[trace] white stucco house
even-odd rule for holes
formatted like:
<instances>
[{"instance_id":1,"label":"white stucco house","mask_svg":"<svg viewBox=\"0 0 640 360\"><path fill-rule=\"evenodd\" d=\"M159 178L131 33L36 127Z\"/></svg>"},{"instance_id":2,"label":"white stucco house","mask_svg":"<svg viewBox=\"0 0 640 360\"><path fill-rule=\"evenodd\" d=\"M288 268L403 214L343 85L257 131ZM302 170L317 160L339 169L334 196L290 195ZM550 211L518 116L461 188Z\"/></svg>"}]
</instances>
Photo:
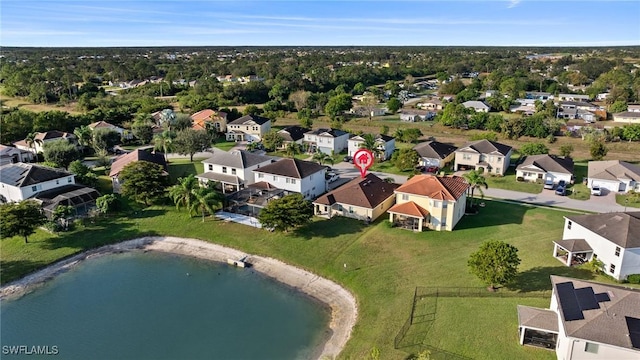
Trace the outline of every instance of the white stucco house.
<instances>
[{"instance_id":1,"label":"white stucco house","mask_svg":"<svg viewBox=\"0 0 640 360\"><path fill-rule=\"evenodd\" d=\"M350 134L344 131L335 129L326 129L322 128L316 130L310 131L304 134L304 138L303 143L307 145L307 150L309 153L313 153L317 151L329 154L338 154L347 148Z\"/></svg>"},{"instance_id":2,"label":"white stucco house","mask_svg":"<svg viewBox=\"0 0 640 360\"><path fill-rule=\"evenodd\" d=\"M466 108L472 108L477 112L489 112L491 108L490 106L481 101L467 101L462 103L462 105Z\"/></svg>"},{"instance_id":3,"label":"white stucco house","mask_svg":"<svg viewBox=\"0 0 640 360\"><path fill-rule=\"evenodd\" d=\"M587 184L590 189L594 186L598 186L611 192L617 192L626 193L630 191L640 191L640 166L617 160L610 160L606 161L590 161L588 164L588 180Z\"/></svg>"},{"instance_id":4,"label":"white stucco house","mask_svg":"<svg viewBox=\"0 0 640 360\"><path fill-rule=\"evenodd\" d=\"M375 140L376 148L378 149L377 158L383 160L390 159L395 149L395 138L390 136L378 134L374 136ZM361 146L365 141L364 135L355 135L348 139L348 156L354 156L355 152L361 149Z\"/></svg>"},{"instance_id":5,"label":"white stucco house","mask_svg":"<svg viewBox=\"0 0 640 360\"><path fill-rule=\"evenodd\" d=\"M65 186L71 184L75 184L75 175L63 170L48 167L34 164L29 164L20 162L0 166L0 202L4 203L9 202L18 202L32 197L41 192Z\"/></svg>"},{"instance_id":6,"label":"white stucco house","mask_svg":"<svg viewBox=\"0 0 640 360\"><path fill-rule=\"evenodd\" d=\"M532 181L534 182L539 180L543 182L552 181L557 184L561 179L570 184L573 180L574 162L571 158L545 154L527 156L523 162L516 167L516 177L521 178L525 181Z\"/></svg>"},{"instance_id":7,"label":"white stucco house","mask_svg":"<svg viewBox=\"0 0 640 360\"><path fill-rule=\"evenodd\" d=\"M104 121L100 121L92 123L87 126L93 131L104 129L117 132L123 139L133 139L133 133L130 131L118 126L109 123Z\"/></svg>"},{"instance_id":8,"label":"white stucco house","mask_svg":"<svg viewBox=\"0 0 640 360\"><path fill-rule=\"evenodd\" d=\"M630 124L636 124L640 123L640 112L638 111L624 111L626 112L622 112L614 114L613 115L613 120L614 122Z\"/></svg>"},{"instance_id":9,"label":"white stucco house","mask_svg":"<svg viewBox=\"0 0 640 360\"><path fill-rule=\"evenodd\" d=\"M55 130L44 132L39 132L35 133L32 144L29 144L27 140L21 140L12 144L17 148L23 150L29 151L35 154L44 152L44 144L54 141L61 140L65 140L77 146L77 139L74 134Z\"/></svg>"},{"instance_id":10,"label":"white stucco house","mask_svg":"<svg viewBox=\"0 0 640 360\"><path fill-rule=\"evenodd\" d=\"M620 212L616 213L608 213L584 215L574 215L565 217L565 223L562 240L554 241L554 256L568 266L590 261L595 258L603 262L603 271L610 276L618 280L624 280L629 274L640 274L640 212Z\"/></svg>"},{"instance_id":11,"label":"white stucco house","mask_svg":"<svg viewBox=\"0 0 640 360\"><path fill-rule=\"evenodd\" d=\"M10 146L0 145L0 165L3 165L20 162L30 162L34 160L35 155L30 151L25 150Z\"/></svg>"},{"instance_id":12,"label":"white stucco house","mask_svg":"<svg viewBox=\"0 0 640 360\"><path fill-rule=\"evenodd\" d=\"M520 344L546 348L555 351L557 358L563 360L577 360L604 359L631 360L640 358L640 290L618 286L551 275L552 293L549 309L544 309L521 305L517 306Z\"/></svg>"},{"instance_id":13,"label":"white stucco house","mask_svg":"<svg viewBox=\"0 0 640 360\"><path fill-rule=\"evenodd\" d=\"M255 115L247 115L232 121L227 124L226 141L246 141L251 142L256 141L260 141L265 134L271 129L271 121L270 119Z\"/></svg>"},{"instance_id":14,"label":"white stucco house","mask_svg":"<svg viewBox=\"0 0 640 360\"><path fill-rule=\"evenodd\" d=\"M295 159L287 158L265 166L253 170L255 182L265 182L276 188L292 192L301 193L305 199L314 199L327 191L327 183L325 177L326 171L326 167L313 162Z\"/></svg>"},{"instance_id":15,"label":"white stucco house","mask_svg":"<svg viewBox=\"0 0 640 360\"><path fill-rule=\"evenodd\" d=\"M220 150L215 150L212 156L202 161L204 165L204 173L199 174L195 177L204 183L211 181L216 181L220 183L222 188L223 193L237 191L246 186L255 183L253 171L274 162L273 158L269 156L255 154L244 150L236 150L228 152Z\"/></svg>"}]
</instances>

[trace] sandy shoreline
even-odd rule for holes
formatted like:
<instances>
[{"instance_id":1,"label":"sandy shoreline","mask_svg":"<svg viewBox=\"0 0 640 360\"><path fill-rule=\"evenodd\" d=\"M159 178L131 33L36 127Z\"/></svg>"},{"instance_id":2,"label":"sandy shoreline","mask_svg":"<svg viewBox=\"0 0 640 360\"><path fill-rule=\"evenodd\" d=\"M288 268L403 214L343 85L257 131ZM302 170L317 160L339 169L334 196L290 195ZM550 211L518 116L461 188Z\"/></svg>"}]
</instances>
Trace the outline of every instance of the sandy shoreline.
<instances>
[{"instance_id":1,"label":"sandy shoreline","mask_svg":"<svg viewBox=\"0 0 640 360\"><path fill-rule=\"evenodd\" d=\"M331 310L330 332L328 339L317 353L317 358L336 358L350 337L352 329L357 319L357 303L352 294L334 282L275 259L248 254L238 250L195 239L189 239L173 237L144 237L98 248L68 258L6 285L0 288L0 299L19 296L31 290L55 276L68 270L82 261L93 257L115 253L138 250L147 250L179 254L209 260L226 263L227 259L240 259L246 256L246 261L252 265L252 269L268 277L292 287L314 298L327 305Z\"/></svg>"}]
</instances>

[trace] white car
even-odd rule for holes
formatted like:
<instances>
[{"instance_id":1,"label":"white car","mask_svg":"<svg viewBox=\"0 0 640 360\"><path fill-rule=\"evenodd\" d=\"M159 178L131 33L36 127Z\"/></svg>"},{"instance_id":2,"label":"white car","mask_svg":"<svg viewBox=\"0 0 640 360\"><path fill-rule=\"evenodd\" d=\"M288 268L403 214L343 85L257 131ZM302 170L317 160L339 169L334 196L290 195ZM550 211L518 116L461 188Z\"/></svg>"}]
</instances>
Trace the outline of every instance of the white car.
<instances>
[{"instance_id":1,"label":"white car","mask_svg":"<svg viewBox=\"0 0 640 360\"><path fill-rule=\"evenodd\" d=\"M330 183L335 181L339 179L339 175L333 172L329 172L326 174L326 178Z\"/></svg>"},{"instance_id":2,"label":"white car","mask_svg":"<svg viewBox=\"0 0 640 360\"><path fill-rule=\"evenodd\" d=\"M591 189L591 195L600 196L602 195L602 191L600 187L598 186L593 186Z\"/></svg>"}]
</instances>

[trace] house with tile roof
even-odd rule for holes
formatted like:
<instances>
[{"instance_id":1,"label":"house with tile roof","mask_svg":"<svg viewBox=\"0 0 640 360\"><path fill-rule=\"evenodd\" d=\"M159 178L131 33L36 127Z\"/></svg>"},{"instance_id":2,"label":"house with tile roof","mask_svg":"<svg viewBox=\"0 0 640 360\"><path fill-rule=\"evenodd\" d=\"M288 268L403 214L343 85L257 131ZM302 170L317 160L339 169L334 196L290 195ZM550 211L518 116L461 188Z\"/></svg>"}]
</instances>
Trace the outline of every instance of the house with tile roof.
<instances>
[{"instance_id":1,"label":"house with tile roof","mask_svg":"<svg viewBox=\"0 0 640 360\"><path fill-rule=\"evenodd\" d=\"M544 182L551 181L556 184L562 179L567 183L571 183L573 180L574 163L572 159L568 157L560 157L555 155L543 154L527 156L521 164L516 167L516 177L521 178L525 181L537 181Z\"/></svg>"},{"instance_id":2,"label":"house with tile roof","mask_svg":"<svg viewBox=\"0 0 640 360\"><path fill-rule=\"evenodd\" d=\"M29 151L35 154L44 152L44 143L60 140L65 140L77 146L77 139L74 134L55 130L51 131L43 132L39 132L35 133L34 140L32 146L29 145L26 139L15 142L12 144L17 148L23 150Z\"/></svg>"},{"instance_id":3,"label":"house with tile roof","mask_svg":"<svg viewBox=\"0 0 640 360\"><path fill-rule=\"evenodd\" d=\"M113 162L111 166L109 175L112 179L113 191L115 193L119 193L122 182L119 178L120 173L125 166L133 162L140 161L147 161L162 166L165 171L167 171L167 164L163 153L157 152L152 152L151 149L135 149L129 153L118 156Z\"/></svg>"},{"instance_id":4,"label":"house with tile roof","mask_svg":"<svg viewBox=\"0 0 640 360\"><path fill-rule=\"evenodd\" d=\"M624 280L629 274L640 274L640 212L616 212L598 214L566 216L562 239L554 242L554 257L569 266L591 261L596 258L604 263L603 272L618 280Z\"/></svg>"},{"instance_id":5,"label":"house with tile roof","mask_svg":"<svg viewBox=\"0 0 640 360\"><path fill-rule=\"evenodd\" d=\"M120 134L121 138L126 139L133 139L133 133L130 131L118 126L109 123L104 121L98 121L88 125L88 128L94 131L100 129L104 129L114 131Z\"/></svg>"},{"instance_id":6,"label":"house with tile roof","mask_svg":"<svg viewBox=\"0 0 640 360\"><path fill-rule=\"evenodd\" d=\"M227 125L226 140L229 141L249 141L247 142L261 141L262 137L271 129L271 121L270 119L255 115L246 115L230 122Z\"/></svg>"},{"instance_id":7,"label":"house with tile roof","mask_svg":"<svg viewBox=\"0 0 640 360\"><path fill-rule=\"evenodd\" d=\"M364 177L358 177L330 192L319 197L313 202L315 215L330 218L334 216L343 216L368 221L373 221L386 212L395 202L395 195L394 190L400 185L386 182L373 174L369 173Z\"/></svg>"},{"instance_id":8,"label":"house with tile roof","mask_svg":"<svg viewBox=\"0 0 640 360\"><path fill-rule=\"evenodd\" d=\"M640 290L559 276L551 275L552 291L549 309L517 305L520 344L546 348L555 351L558 359L572 360L591 359L623 359L628 360L640 358Z\"/></svg>"},{"instance_id":9,"label":"house with tile roof","mask_svg":"<svg viewBox=\"0 0 640 360\"><path fill-rule=\"evenodd\" d=\"M380 134L374 135L377 152L376 157L382 161L390 159L395 149L395 137ZM362 145L365 141L364 135L355 135L348 139L348 156L353 156L359 149L360 151Z\"/></svg>"},{"instance_id":10,"label":"house with tile roof","mask_svg":"<svg viewBox=\"0 0 640 360\"><path fill-rule=\"evenodd\" d=\"M254 170L254 177L256 182L265 182L277 188L292 192L301 193L305 199L313 199L327 191L327 182L325 179L326 167L313 162L306 161L293 158L286 158Z\"/></svg>"},{"instance_id":11,"label":"house with tile roof","mask_svg":"<svg viewBox=\"0 0 640 360\"><path fill-rule=\"evenodd\" d=\"M277 133L283 140L283 142L279 149L285 149L290 143L294 143L302 145L303 143L305 133L306 133L312 130L296 125L288 126L278 131Z\"/></svg>"},{"instance_id":12,"label":"house with tile roof","mask_svg":"<svg viewBox=\"0 0 640 360\"><path fill-rule=\"evenodd\" d=\"M32 197L41 192L61 187L70 184L75 184L75 175L60 169L56 169L40 165L20 162L0 166L0 202L18 202Z\"/></svg>"},{"instance_id":13,"label":"house with tile roof","mask_svg":"<svg viewBox=\"0 0 640 360\"><path fill-rule=\"evenodd\" d=\"M243 188L255 182L253 171L259 168L270 164L276 160L269 156L255 154L244 150L236 150L228 152L220 150L215 150L212 156L202 161L204 165L204 173L195 176L203 183L211 181L220 182L223 193L238 191Z\"/></svg>"},{"instance_id":14,"label":"house with tile roof","mask_svg":"<svg viewBox=\"0 0 640 360\"><path fill-rule=\"evenodd\" d=\"M190 116L192 120L192 128L196 130L200 130L204 131L210 128L219 133L226 133L227 129L227 118L228 114L226 112L211 110L213 109L205 109L195 113Z\"/></svg>"},{"instance_id":15,"label":"house with tile roof","mask_svg":"<svg viewBox=\"0 0 640 360\"><path fill-rule=\"evenodd\" d=\"M388 210L390 222L404 228L416 231L422 231L427 228L438 231L451 231L465 214L466 206L466 196L469 185L462 177L454 176L416 175L395 190L396 198L396 204Z\"/></svg>"},{"instance_id":16,"label":"house with tile roof","mask_svg":"<svg viewBox=\"0 0 640 360\"><path fill-rule=\"evenodd\" d=\"M321 128L316 130L310 131L304 134L304 138L303 142L307 145L307 150L309 153L313 153L317 151L329 154L338 154L347 148L350 134L342 130Z\"/></svg>"},{"instance_id":17,"label":"house with tile roof","mask_svg":"<svg viewBox=\"0 0 640 360\"><path fill-rule=\"evenodd\" d=\"M469 143L459 148L455 152L455 156L454 167L456 171L474 169L493 174L504 175L510 165L510 160L512 153L512 147L504 144L483 139Z\"/></svg>"},{"instance_id":18,"label":"house with tile roof","mask_svg":"<svg viewBox=\"0 0 640 360\"><path fill-rule=\"evenodd\" d=\"M588 164L588 179L587 184L589 188L593 188L594 186L598 186L602 189L606 189L611 192L619 192L626 193L630 191L640 191L640 166L617 160L610 160L606 161L590 161Z\"/></svg>"},{"instance_id":19,"label":"house with tile roof","mask_svg":"<svg viewBox=\"0 0 640 360\"><path fill-rule=\"evenodd\" d=\"M34 154L29 151L10 146L2 145L0 143L0 165L4 165L9 164L20 162L30 162L34 160Z\"/></svg>"},{"instance_id":20,"label":"house with tile roof","mask_svg":"<svg viewBox=\"0 0 640 360\"><path fill-rule=\"evenodd\" d=\"M453 145L436 141L429 141L420 143L414 146L414 150L420 155L419 166L424 166L426 167L435 166L439 168L443 168L454 159L455 151L457 147Z\"/></svg>"}]
</instances>

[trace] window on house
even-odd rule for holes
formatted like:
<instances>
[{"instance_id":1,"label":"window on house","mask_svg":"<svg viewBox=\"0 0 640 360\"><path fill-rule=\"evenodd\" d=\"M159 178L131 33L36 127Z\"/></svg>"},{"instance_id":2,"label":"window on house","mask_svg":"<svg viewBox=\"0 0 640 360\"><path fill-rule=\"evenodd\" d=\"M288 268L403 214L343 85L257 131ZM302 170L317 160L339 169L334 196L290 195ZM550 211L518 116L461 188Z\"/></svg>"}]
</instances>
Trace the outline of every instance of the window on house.
<instances>
[{"instance_id":1,"label":"window on house","mask_svg":"<svg viewBox=\"0 0 640 360\"><path fill-rule=\"evenodd\" d=\"M59 184L59 180L57 178L56 180L56 184Z\"/></svg>"},{"instance_id":2,"label":"window on house","mask_svg":"<svg viewBox=\"0 0 640 360\"><path fill-rule=\"evenodd\" d=\"M403 200L407 200L409 199L409 195L407 194L403 194L401 195L402 199Z\"/></svg>"},{"instance_id":3,"label":"window on house","mask_svg":"<svg viewBox=\"0 0 640 360\"><path fill-rule=\"evenodd\" d=\"M463 154L463 159L466 160L471 160L471 155L469 154Z\"/></svg>"},{"instance_id":4,"label":"window on house","mask_svg":"<svg viewBox=\"0 0 640 360\"><path fill-rule=\"evenodd\" d=\"M291 179L291 184L296 184L296 179Z\"/></svg>"},{"instance_id":5,"label":"window on house","mask_svg":"<svg viewBox=\"0 0 640 360\"><path fill-rule=\"evenodd\" d=\"M610 266L609 272L612 274L616 273L615 272L615 266L616 265L612 264Z\"/></svg>"},{"instance_id":6,"label":"window on house","mask_svg":"<svg viewBox=\"0 0 640 360\"><path fill-rule=\"evenodd\" d=\"M71 183L72 181L72 177L68 177L68 183Z\"/></svg>"},{"instance_id":7,"label":"window on house","mask_svg":"<svg viewBox=\"0 0 640 360\"><path fill-rule=\"evenodd\" d=\"M277 176L273 176L273 181L277 181L278 180Z\"/></svg>"},{"instance_id":8,"label":"window on house","mask_svg":"<svg viewBox=\"0 0 640 360\"><path fill-rule=\"evenodd\" d=\"M501 162L502 161L502 157L498 157L497 160L497 162Z\"/></svg>"},{"instance_id":9,"label":"window on house","mask_svg":"<svg viewBox=\"0 0 640 360\"><path fill-rule=\"evenodd\" d=\"M586 342L585 344L585 348L584 350L585 352L597 354L599 345L594 343Z\"/></svg>"},{"instance_id":10,"label":"window on house","mask_svg":"<svg viewBox=\"0 0 640 360\"><path fill-rule=\"evenodd\" d=\"M353 213L354 211L353 207L351 205L349 208L349 213Z\"/></svg>"},{"instance_id":11,"label":"window on house","mask_svg":"<svg viewBox=\"0 0 640 360\"><path fill-rule=\"evenodd\" d=\"M616 247L615 250L615 256L618 256L619 258L621 249L620 247Z\"/></svg>"},{"instance_id":12,"label":"window on house","mask_svg":"<svg viewBox=\"0 0 640 360\"><path fill-rule=\"evenodd\" d=\"M567 229L571 229L572 223L572 221L568 221L567 224Z\"/></svg>"},{"instance_id":13,"label":"window on house","mask_svg":"<svg viewBox=\"0 0 640 360\"><path fill-rule=\"evenodd\" d=\"M264 176L264 174L260 173L258 173L258 178L263 178Z\"/></svg>"},{"instance_id":14,"label":"window on house","mask_svg":"<svg viewBox=\"0 0 640 360\"><path fill-rule=\"evenodd\" d=\"M31 188L33 192L37 191L37 186L32 186L32 188Z\"/></svg>"},{"instance_id":15,"label":"window on house","mask_svg":"<svg viewBox=\"0 0 640 360\"><path fill-rule=\"evenodd\" d=\"M447 208L448 204L447 202L443 201L442 206L443 208Z\"/></svg>"},{"instance_id":16,"label":"window on house","mask_svg":"<svg viewBox=\"0 0 640 360\"><path fill-rule=\"evenodd\" d=\"M236 170L237 169L233 168L232 167L231 172L233 175L236 175Z\"/></svg>"},{"instance_id":17,"label":"window on house","mask_svg":"<svg viewBox=\"0 0 640 360\"><path fill-rule=\"evenodd\" d=\"M222 167L222 171L223 173L227 173L227 167Z\"/></svg>"},{"instance_id":18,"label":"window on house","mask_svg":"<svg viewBox=\"0 0 640 360\"><path fill-rule=\"evenodd\" d=\"M208 170L211 171L213 171L213 165L211 164L208 165Z\"/></svg>"}]
</instances>

